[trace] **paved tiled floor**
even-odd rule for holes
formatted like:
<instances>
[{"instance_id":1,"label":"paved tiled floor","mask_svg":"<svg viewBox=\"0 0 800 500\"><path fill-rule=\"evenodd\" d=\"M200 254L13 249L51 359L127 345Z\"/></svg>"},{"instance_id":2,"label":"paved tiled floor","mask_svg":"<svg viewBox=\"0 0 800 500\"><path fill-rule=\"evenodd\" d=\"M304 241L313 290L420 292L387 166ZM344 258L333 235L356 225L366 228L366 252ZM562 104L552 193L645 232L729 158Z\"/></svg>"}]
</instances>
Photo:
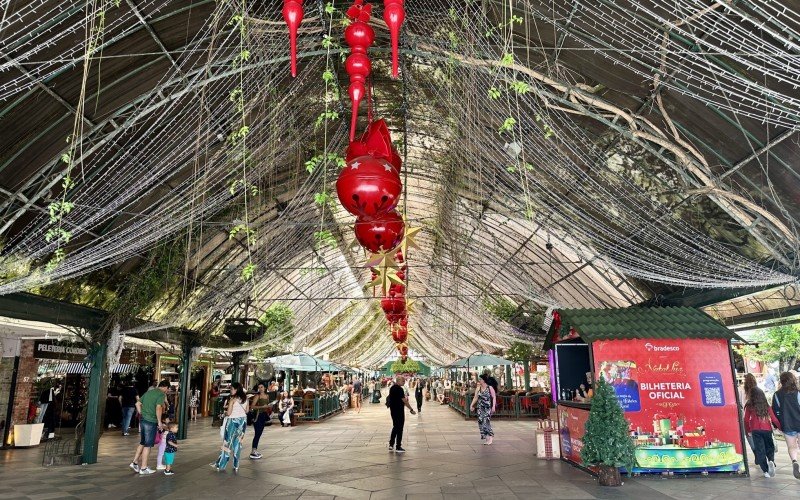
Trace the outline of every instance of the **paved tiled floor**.
<instances>
[{"instance_id":1,"label":"paved tiled floor","mask_svg":"<svg viewBox=\"0 0 800 500\"><path fill-rule=\"evenodd\" d=\"M286 498L427 499L518 498L591 499L595 498L680 499L800 498L800 482L792 477L788 458L781 446L778 457L778 476L772 479L719 477L626 479L622 488L600 488L592 477L560 461L540 461L531 454L534 423L523 421L495 421L496 437L493 447L482 446L474 421L466 422L446 407L427 405L421 417L407 416L405 455L390 454L385 449L390 425L388 413L383 405L370 405L359 415L348 413L319 424L305 424L288 430L275 425L266 429L261 446L264 459L255 462L244 458L239 472L216 472L207 465L215 459L219 433L207 421L191 425L188 439L176 457L176 475L169 477L158 474L141 478L128 469L136 438L110 433L102 438L100 463L91 466L41 467L42 449L0 451L0 499L86 498L91 499L157 498L170 499L275 499Z\"/></svg>"}]
</instances>

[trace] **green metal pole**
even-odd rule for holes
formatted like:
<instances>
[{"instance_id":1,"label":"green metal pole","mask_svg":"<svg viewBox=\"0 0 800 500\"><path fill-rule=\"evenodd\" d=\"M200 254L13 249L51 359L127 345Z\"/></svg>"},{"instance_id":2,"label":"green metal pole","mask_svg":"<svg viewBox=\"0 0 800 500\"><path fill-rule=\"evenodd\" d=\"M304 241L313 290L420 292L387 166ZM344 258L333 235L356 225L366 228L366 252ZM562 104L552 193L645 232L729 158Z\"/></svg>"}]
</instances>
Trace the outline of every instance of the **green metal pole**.
<instances>
[{"instance_id":1,"label":"green metal pole","mask_svg":"<svg viewBox=\"0 0 800 500\"><path fill-rule=\"evenodd\" d=\"M188 340L184 340L182 347L182 358L180 380L179 391L178 424L179 426L177 438L182 440L186 439L187 435L188 415L189 408L188 403L188 399L191 370L191 353L193 345Z\"/></svg>"},{"instance_id":2,"label":"green metal pole","mask_svg":"<svg viewBox=\"0 0 800 500\"><path fill-rule=\"evenodd\" d=\"M106 369L106 359L107 343L94 343L91 349L91 367L88 390L88 398L85 425L83 463L92 464L97 463L98 448L102 425L100 418L102 406L101 401L104 391L103 382Z\"/></svg>"},{"instance_id":3,"label":"green metal pole","mask_svg":"<svg viewBox=\"0 0 800 500\"><path fill-rule=\"evenodd\" d=\"M505 370L505 388L508 390L512 388L513 387L512 372L511 365L506 365Z\"/></svg>"},{"instance_id":4,"label":"green metal pole","mask_svg":"<svg viewBox=\"0 0 800 500\"><path fill-rule=\"evenodd\" d=\"M529 391L531 387L531 379L530 364L530 360L526 360L525 359L523 369L524 367L524 386L526 391Z\"/></svg>"},{"instance_id":5,"label":"green metal pole","mask_svg":"<svg viewBox=\"0 0 800 500\"><path fill-rule=\"evenodd\" d=\"M242 353L240 352L234 352L232 358L232 362L233 366L232 371L232 383L237 382L241 383L240 376L240 368Z\"/></svg>"}]
</instances>

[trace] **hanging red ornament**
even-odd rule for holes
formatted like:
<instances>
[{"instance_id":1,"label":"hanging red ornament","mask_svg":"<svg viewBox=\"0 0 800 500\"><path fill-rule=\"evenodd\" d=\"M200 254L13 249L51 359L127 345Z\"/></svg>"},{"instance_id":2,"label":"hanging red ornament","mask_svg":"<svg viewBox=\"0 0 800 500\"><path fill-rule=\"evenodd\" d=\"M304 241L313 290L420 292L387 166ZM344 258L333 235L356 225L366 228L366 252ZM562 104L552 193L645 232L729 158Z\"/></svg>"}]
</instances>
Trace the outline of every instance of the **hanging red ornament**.
<instances>
[{"instance_id":1,"label":"hanging red ornament","mask_svg":"<svg viewBox=\"0 0 800 500\"><path fill-rule=\"evenodd\" d=\"M403 296L405 293L405 286L400 284L394 283L390 285L389 292L390 290L390 295L395 294L392 296Z\"/></svg>"},{"instance_id":2,"label":"hanging red ornament","mask_svg":"<svg viewBox=\"0 0 800 500\"><path fill-rule=\"evenodd\" d=\"M374 217L385 214L391 211L397 206L402 189L402 183L399 175L386 160L380 160L371 156L362 156L349 161L340 174L336 184L337 194L342 205L351 214L362 217Z\"/></svg>"},{"instance_id":3,"label":"hanging red ornament","mask_svg":"<svg viewBox=\"0 0 800 500\"><path fill-rule=\"evenodd\" d=\"M404 272L405 266L402 267L404 268L396 272L396 276L401 280L405 280L405 270Z\"/></svg>"},{"instance_id":4,"label":"hanging red ornament","mask_svg":"<svg viewBox=\"0 0 800 500\"><path fill-rule=\"evenodd\" d=\"M374 42L375 36L374 30L367 24L371 15L372 4L364 4L363 0L356 0L352 6L348 9L346 15L352 21L345 30L345 41L350 46L351 52L346 61L345 68L350 78L350 85L348 93L352 103L352 109L350 135L351 142L355 139L355 135L359 106L366 94L367 79L371 71L371 64L367 54L367 49Z\"/></svg>"},{"instance_id":5,"label":"hanging red ornament","mask_svg":"<svg viewBox=\"0 0 800 500\"><path fill-rule=\"evenodd\" d=\"M403 263L404 261L404 259L403 254L401 250L397 250L397 251L395 254L395 261L399 263Z\"/></svg>"},{"instance_id":6,"label":"hanging red ornament","mask_svg":"<svg viewBox=\"0 0 800 500\"><path fill-rule=\"evenodd\" d=\"M408 324L408 320L406 316L399 321L400 326L403 327L407 328Z\"/></svg>"},{"instance_id":7,"label":"hanging red ornament","mask_svg":"<svg viewBox=\"0 0 800 500\"><path fill-rule=\"evenodd\" d=\"M403 327L398 327L397 329L393 330L392 335L393 340L397 343L404 342L407 340L408 333L407 328Z\"/></svg>"},{"instance_id":8,"label":"hanging red ornament","mask_svg":"<svg viewBox=\"0 0 800 500\"><path fill-rule=\"evenodd\" d=\"M396 345L397 349L400 354L400 355L404 357L408 355L408 345L405 343L399 343L397 344Z\"/></svg>"},{"instance_id":9,"label":"hanging red ornament","mask_svg":"<svg viewBox=\"0 0 800 500\"><path fill-rule=\"evenodd\" d=\"M405 18L405 12L403 4L403 0L384 0L384 11L383 18L389 28L392 46L392 76L397 79L398 76L399 42L400 30Z\"/></svg>"},{"instance_id":10,"label":"hanging red ornament","mask_svg":"<svg viewBox=\"0 0 800 500\"><path fill-rule=\"evenodd\" d=\"M346 153L346 160L349 161L358 157L368 155L387 160L395 169L399 175L402 163L399 155L391 141L391 136L385 121L380 119L372 122L359 140L351 142L348 147Z\"/></svg>"},{"instance_id":11,"label":"hanging red ornament","mask_svg":"<svg viewBox=\"0 0 800 500\"><path fill-rule=\"evenodd\" d=\"M404 231L404 223L402 218L397 212L393 211L373 218L360 217L356 220L355 227L355 235L358 242L365 248L373 253L390 250L398 245L402 239Z\"/></svg>"},{"instance_id":12,"label":"hanging red ornament","mask_svg":"<svg viewBox=\"0 0 800 500\"><path fill-rule=\"evenodd\" d=\"M381 307L386 314L400 314L405 312L406 308L406 302L405 298L401 297L385 297L381 299Z\"/></svg>"},{"instance_id":13,"label":"hanging red ornament","mask_svg":"<svg viewBox=\"0 0 800 500\"><path fill-rule=\"evenodd\" d=\"M298 30L303 18L304 12L302 4L302 0L284 0L284 5L282 10L283 18L289 29L290 43L291 76L296 78L297 70L296 66L297 54L297 36Z\"/></svg>"}]
</instances>

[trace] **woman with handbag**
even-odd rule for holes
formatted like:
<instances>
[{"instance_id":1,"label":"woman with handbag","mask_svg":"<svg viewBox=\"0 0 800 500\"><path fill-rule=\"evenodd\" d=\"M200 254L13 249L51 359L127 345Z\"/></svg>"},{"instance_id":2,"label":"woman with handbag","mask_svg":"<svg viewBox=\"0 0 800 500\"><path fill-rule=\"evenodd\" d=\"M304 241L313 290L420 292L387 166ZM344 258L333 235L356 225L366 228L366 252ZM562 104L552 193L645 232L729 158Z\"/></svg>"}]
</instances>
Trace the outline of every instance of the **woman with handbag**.
<instances>
[{"instance_id":1,"label":"woman with handbag","mask_svg":"<svg viewBox=\"0 0 800 500\"><path fill-rule=\"evenodd\" d=\"M294 400L292 396L290 396L288 392L285 391L281 393L281 398L278 404L279 412L279 418L282 427L291 426L291 414L293 410L294 404Z\"/></svg>"},{"instance_id":2,"label":"woman with handbag","mask_svg":"<svg viewBox=\"0 0 800 500\"><path fill-rule=\"evenodd\" d=\"M223 442L220 455L215 463L211 464L217 471L225 469L229 460L233 457L233 468L236 473L239 467L239 460L246 424L248 408L247 395L240 383L234 382L231 387L231 394L221 430L223 438Z\"/></svg>"},{"instance_id":3,"label":"woman with handbag","mask_svg":"<svg viewBox=\"0 0 800 500\"><path fill-rule=\"evenodd\" d=\"M259 441L265 426L271 423L270 419L271 415L271 407L269 397L266 392L266 388L263 383L259 383L257 387L257 392L253 397L249 418L252 422L254 430L254 437L252 443L252 448L249 459L261 459L262 455L258 451Z\"/></svg>"}]
</instances>

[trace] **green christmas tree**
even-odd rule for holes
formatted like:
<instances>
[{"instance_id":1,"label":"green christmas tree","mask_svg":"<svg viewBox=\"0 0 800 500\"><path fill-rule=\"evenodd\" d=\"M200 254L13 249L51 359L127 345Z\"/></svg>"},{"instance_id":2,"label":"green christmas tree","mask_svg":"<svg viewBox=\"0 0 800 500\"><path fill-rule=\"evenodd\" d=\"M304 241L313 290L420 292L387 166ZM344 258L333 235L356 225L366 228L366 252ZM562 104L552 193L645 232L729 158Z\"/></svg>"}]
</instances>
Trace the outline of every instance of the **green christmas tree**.
<instances>
[{"instance_id":1,"label":"green christmas tree","mask_svg":"<svg viewBox=\"0 0 800 500\"><path fill-rule=\"evenodd\" d=\"M583 439L583 447L580 453L582 461L587 465L602 465L616 467L626 467L629 472L635 464L635 447L629 435L629 424L617 399L614 389L600 377L595 389L595 394L591 402L591 408L586 426L586 433Z\"/></svg>"}]
</instances>

